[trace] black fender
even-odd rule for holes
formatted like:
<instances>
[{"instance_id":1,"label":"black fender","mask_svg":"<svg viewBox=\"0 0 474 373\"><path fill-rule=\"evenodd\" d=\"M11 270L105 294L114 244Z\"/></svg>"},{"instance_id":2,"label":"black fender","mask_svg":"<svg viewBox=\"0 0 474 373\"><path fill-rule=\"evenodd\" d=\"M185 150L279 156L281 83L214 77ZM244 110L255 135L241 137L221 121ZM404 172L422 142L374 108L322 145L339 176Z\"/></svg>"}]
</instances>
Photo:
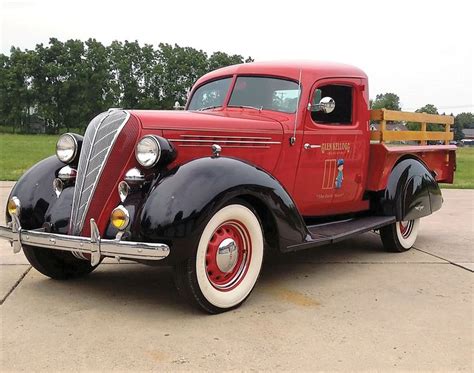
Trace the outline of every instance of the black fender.
<instances>
[{"instance_id":1,"label":"black fender","mask_svg":"<svg viewBox=\"0 0 474 373\"><path fill-rule=\"evenodd\" d=\"M385 192L381 202L382 211L384 215L396 216L397 221L417 219L431 214L440 209L443 201L440 188L438 184L431 173L421 161L411 158L406 158L395 165L390 174Z\"/></svg>"},{"instance_id":2,"label":"black fender","mask_svg":"<svg viewBox=\"0 0 474 373\"><path fill-rule=\"evenodd\" d=\"M57 177L58 171L66 165L58 160L56 156L51 156L39 162L25 172L11 190L10 197L15 196L19 198L21 206L20 221L22 228L27 229L34 229L41 228L45 222L50 221L59 222L57 227L66 226L66 230L59 229L60 233L66 233L72 202L73 187L65 188L59 199L57 198L53 188L53 180ZM7 217L7 221L11 221L11 217L6 213Z\"/></svg>"},{"instance_id":3,"label":"black fender","mask_svg":"<svg viewBox=\"0 0 474 373\"><path fill-rule=\"evenodd\" d=\"M198 244L202 231L213 213L235 198L244 199L256 209L264 228L265 239L279 249L304 242L309 235L304 222L294 202L281 184L267 172L253 165L237 159L225 157L209 157L196 159L172 169L153 185L140 213L141 237L146 241L167 243L171 248L170 256L164 260L168 263L176 263L191 256Z\"/></svg>"}]
</instances>

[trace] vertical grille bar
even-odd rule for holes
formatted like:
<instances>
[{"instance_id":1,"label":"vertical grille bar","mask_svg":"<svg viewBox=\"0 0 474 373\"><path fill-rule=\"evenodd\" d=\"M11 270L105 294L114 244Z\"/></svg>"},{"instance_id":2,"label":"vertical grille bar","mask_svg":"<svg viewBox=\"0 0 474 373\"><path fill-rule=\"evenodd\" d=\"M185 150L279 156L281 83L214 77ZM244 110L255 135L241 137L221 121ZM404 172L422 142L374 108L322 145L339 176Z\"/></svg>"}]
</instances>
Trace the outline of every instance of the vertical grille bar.
<instances>
[{"instance_id":1,"label":"vertical grille bar","mask_svg":"<svg viewBox=\"0 0 474 373\"><path fill-rule=\"evenodd\" d=\"M120 132L128 120L130 116L128 112L121 110L114 110L99 115L90 122L85 133L78 165L78 170L73 199L69 233L73 235L80 235L84 225L84 221L98 181L104 168L112 148Z\"/></svg>"}]
</instances>

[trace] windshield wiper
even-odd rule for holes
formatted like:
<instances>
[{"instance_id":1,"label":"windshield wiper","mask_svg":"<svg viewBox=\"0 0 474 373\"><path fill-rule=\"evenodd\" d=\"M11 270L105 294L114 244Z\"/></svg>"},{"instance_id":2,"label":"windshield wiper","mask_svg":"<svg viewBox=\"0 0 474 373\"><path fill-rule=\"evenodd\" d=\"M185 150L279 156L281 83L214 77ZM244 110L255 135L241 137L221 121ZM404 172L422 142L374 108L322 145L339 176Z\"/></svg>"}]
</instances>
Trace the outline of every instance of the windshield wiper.
<instances>
[{"instance_id":1,"label":"windshield wiper","mask_svg":"<svg viewBox=\"0 0 474 373\"><path fill-rule=\"evenodd\" d=\"M228 106L230 107L243 108L257 110L260 112L262 111L263 107L264 106L257 107L245 105L231 105L233 106Z\"/></svg>"},{"instance_id":2,"label":"windshield wiper","mask_svg":"<svg viewBox=\"0 0 474 373\"><path fill-rule=\"evenodd\" d=\"M215 105L217 106L212 106L204 107L196 110L199 111L203 111L217 108L221 107L221 105Z\"/></svg>"}]
</instances>

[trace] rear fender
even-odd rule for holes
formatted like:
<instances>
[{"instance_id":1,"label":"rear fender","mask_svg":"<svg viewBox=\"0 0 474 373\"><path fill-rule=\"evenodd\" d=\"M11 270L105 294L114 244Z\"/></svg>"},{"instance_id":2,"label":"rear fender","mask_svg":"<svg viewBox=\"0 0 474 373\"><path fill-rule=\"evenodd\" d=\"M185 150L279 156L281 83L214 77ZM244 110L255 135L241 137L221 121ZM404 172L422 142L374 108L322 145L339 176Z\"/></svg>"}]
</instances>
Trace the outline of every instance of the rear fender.
<instances>
[{"instance_id":1,"label":"rear fender","mask_svg":"<svg viewBox=\"0 0 474 373\"><path fill-rule=\"evenodd\" d=\"M409 158L401 161L395 165L389 177L387 187L381 200L381 207L383 215L394 215L398 221L403 220L410 220L420 218L431 214L440 209L443 201L439 186L430 171L417 159Z\"/></svg>"}]
</instances>

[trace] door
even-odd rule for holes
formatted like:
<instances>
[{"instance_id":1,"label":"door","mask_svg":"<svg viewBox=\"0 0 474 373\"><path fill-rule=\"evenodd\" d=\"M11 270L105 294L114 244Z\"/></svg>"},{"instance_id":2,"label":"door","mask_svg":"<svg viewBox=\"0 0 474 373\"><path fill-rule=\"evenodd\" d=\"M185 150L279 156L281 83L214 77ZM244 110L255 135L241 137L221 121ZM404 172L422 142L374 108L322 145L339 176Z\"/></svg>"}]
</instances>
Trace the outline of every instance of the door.
<instances>
[{"instance_id":1,"label":"door","mask_svg":"<svg viewBox=\"0 0 474 373\"><path fill-rule=\"evenodd\" d=\"M362 200L364 190L363 185L367 171L369 141L368 124L361 106L365 100L363 96L364 87L362 79L350 78L342 79L325 79L317 81L312 89L311 98L312 109L307 111L304 121L303 147L301 153L295 188L295 199L304 216L322 216L339 214L362 210L368 207L368 203ZM335 103L334 111L328 113L315 110L322 97L331 97Z\"/></svg>"}]
</instances>

